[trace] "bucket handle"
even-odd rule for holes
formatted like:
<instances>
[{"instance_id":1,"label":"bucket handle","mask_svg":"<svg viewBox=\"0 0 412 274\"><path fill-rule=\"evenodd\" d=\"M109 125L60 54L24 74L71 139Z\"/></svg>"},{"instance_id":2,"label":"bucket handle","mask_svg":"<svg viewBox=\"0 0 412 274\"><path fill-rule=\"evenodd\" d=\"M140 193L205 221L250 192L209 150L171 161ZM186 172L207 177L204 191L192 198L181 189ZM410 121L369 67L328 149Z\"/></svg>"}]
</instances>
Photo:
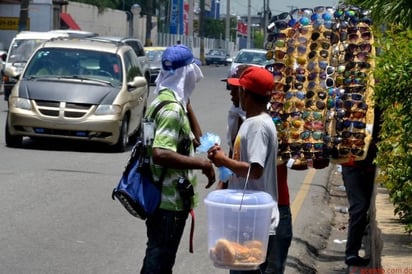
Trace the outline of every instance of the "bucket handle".
<instances>
[{"instance_id":1,"label":"bucket handle","mask_svg":"<svg viewBox=\"0 0 412 274\"><path fill-rule=\"evenodd\" d=\"M251 168L251 164L249 164L248 171L246 177L245 185L243 191L242 197L240 203L239 211L241 211L241 209L245 193L246 192L247 186L249 179L250 172Z\"/></svg>"}]
</instances>

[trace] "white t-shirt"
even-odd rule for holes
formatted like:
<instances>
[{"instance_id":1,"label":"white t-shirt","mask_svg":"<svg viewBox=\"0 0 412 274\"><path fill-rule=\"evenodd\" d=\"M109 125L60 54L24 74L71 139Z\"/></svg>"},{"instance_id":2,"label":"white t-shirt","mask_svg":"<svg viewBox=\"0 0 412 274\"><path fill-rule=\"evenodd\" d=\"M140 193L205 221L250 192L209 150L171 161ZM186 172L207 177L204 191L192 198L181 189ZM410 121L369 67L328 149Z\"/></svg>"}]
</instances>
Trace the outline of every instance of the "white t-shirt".
<instances>
[{"instance_id":1,"label":"white t-shirt","mask_svg":"<svg viewBox=\"0 0 412 274\"><path fill-rule=\"evenodd\" d=\"M277 177L277 161L278 142L276 128L271 117L266 113L262 113L262 114L248 118L243 122L236 137L233 149L233 159L250 163L256 163L263 167L263 175L258 179L249 179L247 183L247 189L264 191L272 195L274 201L278 202ZM234 173L229 180L229 188L234 189L244 189L246 178L238 176Z\"/></svg>"}]
</instances>

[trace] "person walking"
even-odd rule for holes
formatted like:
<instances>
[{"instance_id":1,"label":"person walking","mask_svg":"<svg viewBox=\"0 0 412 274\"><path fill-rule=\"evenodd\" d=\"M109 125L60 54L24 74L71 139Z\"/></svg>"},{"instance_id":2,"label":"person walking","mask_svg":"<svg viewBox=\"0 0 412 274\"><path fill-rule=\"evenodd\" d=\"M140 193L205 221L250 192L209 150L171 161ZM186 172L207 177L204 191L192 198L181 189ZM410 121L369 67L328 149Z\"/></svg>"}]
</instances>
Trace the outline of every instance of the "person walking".
<instances>
[{"instance_id":1,"label":"person walking","mask_svg":"<svg viewBox=\"0 0 412 274\"><path fill-rule=\"evenodd\" d=\"M239 95L241 107L246 111L246 119L241 125L234 142L232 158L227 156L219 145L213 146L208 152L208 158L218 167L224 166L230 169L234 173L229 180L228 187L232 189L244 189L247 182L246 189L264 191L270 194L277 204L278 199L277 176L277 155L278 145L276 128L266 109L267 104L270 98L274 82L273 75L265 69L260 67L252 66L245 69L238 79L232 79L233 83L239 86L240 91ZM272 221L269 234L275 234L279 218L277 205L273 208ZM261 269L254 271L244 271L230 270L230 274L247 273L260 273ZM248 182L245 181L248 176Z\"/></svg>"},{"instance_id":2,"label":"person walking","mask_svg":"<svg viewBox=\"0 0 412 274\"><path fill-rule=\"evenodd\" d=\"M353 161L342 164L342 177L347 195L349 206L348 210L349 216L349 221L346 248L345 249L345 263L349 266L365 266L369 264L370 258L359 257L359 250L361 249L363 236L368 232L366 230L369 223L369 210L374 187L376 172L376 165L374 162L377 152L377 148L376 144L379 138L381 110L374 107L374 125L372 135L372 139L367 152L366 159L359 161Z\"/></svg>"},{"instance_id":3,"label":"person walking","mask_svg":"<svg viewBox=\"0 0 412 274\"><path fill-rule=\"evenodd\" d=\"M227 78L221 81L227 82L227 86L229 86L230 94L231 101L232 103L228 111L227 122L227 130L226 134L227 144L229 148L228 157L232 157L233 151L233 145L239 129L241 125L246 118L246 114L244 110L240 107L239 90L239 86L238 79L243 71L251 65L238 65L235 70L231 72L231 77ZM228 181L222 181L220 180L217 185L215 189L226 189L227 187Z\"/></svg>"},{"instance_id":4,"label":"person walking","mask_svg":"<svg viewBox=\"0 0 412 274\"><path fill-rule=\"evenodd\" d=\"M153 177L155 181L163 177L162 198L159 207L154 214L148 217L146 221L147 235L146 251L140 274L171 274L175 261L177 252L188 216L198 202L198 195L196 191L197 179L193 173L194 168L200 170L208 179L207 189L215 182L215 174L213 164L207 159L194 157L193 141L195 137L191 125L194 114L189 103L189 99L197 83L203 76L199 67L192 62L194 58L190 49L183 45L175 45L167 48L162 55L162 69L156 81L155 93L156 97L149 106L146 116L149 117L158 104L165 100L170 102L163 106L154 117L154 136L151 155Z\"/></svg>"}]
</instances>

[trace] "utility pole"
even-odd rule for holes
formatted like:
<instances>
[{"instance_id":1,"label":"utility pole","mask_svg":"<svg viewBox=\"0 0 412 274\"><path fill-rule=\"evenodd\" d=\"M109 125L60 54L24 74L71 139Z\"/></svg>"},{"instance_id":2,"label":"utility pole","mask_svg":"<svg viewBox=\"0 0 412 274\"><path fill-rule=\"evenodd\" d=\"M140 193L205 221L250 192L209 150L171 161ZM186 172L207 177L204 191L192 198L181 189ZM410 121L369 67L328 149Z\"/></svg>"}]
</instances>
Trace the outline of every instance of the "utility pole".
<instances>
[{"instance_id":1,"label":"utility pole","mask_svg":"<svg viewBox=\"0 0 412 274\"><path fill-rule=\"evenodd\" d=\"M155 1L156 0L146 0L146 6L147 10L146 19L146 27L145 42L145 46L152 46L151 35L152 27L152 23L153 5Z\"/></svg>"},{"instance_id":2,"label":"utility pole","mask_svg":"<svg viewBox=\"0 0 412 274\"><path fill-rule=\"evenodd\" d=\"M248 6L247 23L247 44L246 48L250 48L251 46L251 23L252 25L251 18L251 0L248 0Z\"/></svg>"},{"instance_id":3,"label":"utility pole","mask_svg":"<svg viewBox=\"0 0 412 274\"><path fill-rule=\"evenodd\" d=\"M270 9L269 4L269 0L263 0L264 2L264 18L263 22L264 26L263 25L264 35L264 39L266 39L267 29L268 22L270 18L268 18L269 13Z\"/></svg>"},{"instance_id":4,"label":"utility pole","mask_svg":"<svg viewBox=\"0 0 412 274\"><path fill-rule=\"evenodd\" d=\"M18 32L20 32L28 29L27 23L28 21L28 14L29 4L29 0L23 0L21 1L20 14L18 28Z\"/></svg>"},{"instance_id":5,"label":"utility pole","mask_svg":"<svg viewBox=\"0 0 412 274\"><path fill-rule=\"evenodd\" d=\"M231 18L230 9L230 0L226 0L226 13L225 30L225 34L226 46L226 50L227 54L229 54L231 53L229 48L230 38L230 16Z\"/></svg>"},{"instance_id":6,"label":"utility pole","mask_svg":"<svg viewBox=\"0 0 412 274\"><path fill-rule=\"evenodd\" d=\"M200 6L199 23L199 27L200 45L200 60L203 65L205 61L204 58L204 50L205 52L204 45L204 18L205 4L205 0L200 0Z\"/></svg>"},{"instance_id":7,"label":"utility pole","mask_svg":"<svg viewBox=\"0 0 412 274\"><path fill-rule=\"evenodd\" d=\"M191 47L193 47L193 38L194 32L193 28L194 16L194 0L189 0L189 5L188 18L188 36L190 40L189 45Z\"/></svg>"}]
</instances>

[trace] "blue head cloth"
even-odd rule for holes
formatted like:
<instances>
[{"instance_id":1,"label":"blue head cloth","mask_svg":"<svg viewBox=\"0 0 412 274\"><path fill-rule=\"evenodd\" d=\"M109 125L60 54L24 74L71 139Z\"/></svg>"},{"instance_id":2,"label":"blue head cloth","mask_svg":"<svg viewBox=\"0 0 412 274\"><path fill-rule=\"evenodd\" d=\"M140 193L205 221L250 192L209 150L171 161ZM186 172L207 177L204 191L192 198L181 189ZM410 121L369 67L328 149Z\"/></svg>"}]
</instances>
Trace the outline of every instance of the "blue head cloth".
<instances>
[{"instance_id":1,"label":"blue head cloth","mask_svg":"<svg viewBox=\"0 0 412 274\"><path fill-rule=\"evenodd\" d=\"M193 63L194 57L192 51L187 46L183 45L179 44L181 45L174 45L169 47L163 52L162 57L162 66L164 70L169 71L173 71L177 69L185 66L189 64Z\"/></svg>"}]
</instances>

